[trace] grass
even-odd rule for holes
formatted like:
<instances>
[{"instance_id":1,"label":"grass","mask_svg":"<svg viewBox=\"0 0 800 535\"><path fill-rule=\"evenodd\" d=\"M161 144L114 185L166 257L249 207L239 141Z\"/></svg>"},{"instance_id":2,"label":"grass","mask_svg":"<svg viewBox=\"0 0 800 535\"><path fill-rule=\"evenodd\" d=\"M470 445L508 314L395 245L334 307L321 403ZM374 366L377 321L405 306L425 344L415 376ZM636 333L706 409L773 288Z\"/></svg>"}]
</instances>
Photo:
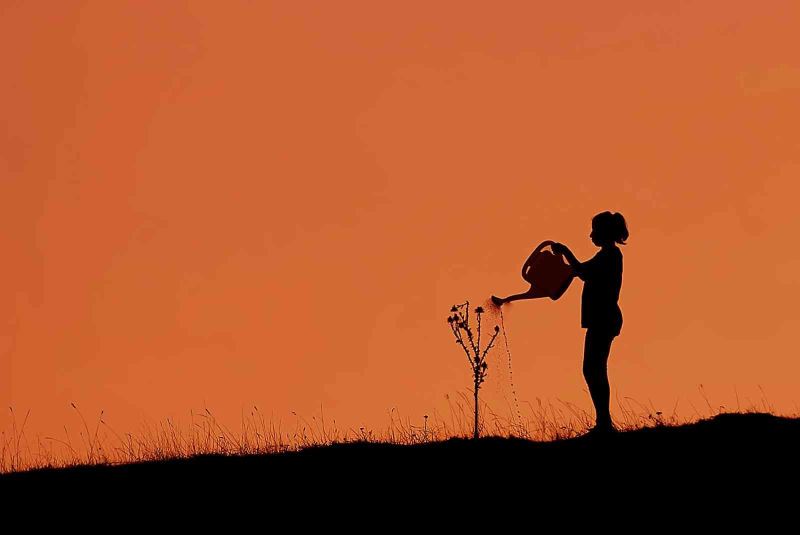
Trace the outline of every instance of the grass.
<instances>
[{"instance_id":1,"label":"grass","mask_svg":"<svg viewBox=\"0 0 800 535\"><path fill-rule=\"evenodd\" d=\"M70 432L65 425L63 437L50 436L30 438L25 430L31 413L20 416L11 409L12 422L9 430L0 434L0 474L46 468L60 468L87 465L113 465L190 458L205 455L238 456L294 452L313 447L355 443L410 445L442 442L453 438L464 439L473 436L472 393L462 392L453 397L446 396L450 413L445 417L436 411L414 421L394 409L389 412L389 423L380 431L363 428L340 430L334 422L327 422L321 408L319 418L313 415L310 420L295 414L293 423L287 428L279 421L266 417L257 406L242 414L238 429L232 430L219 421L209 409L190 413L188 421L181 424L169 418L156 424L144 424L137 433L119 433L106 421L101 410L96 420L88 421L76 405L72 405L80 424L77 433ZM481 409L480 432L482 436L524 439L539 442L551 442L578 437L586 433L593 423L592 415L572 404L560 401L546 403L537 398L536 403L525 402L521 415L508 406L508 416L499 413L483 402ZM617 399L615 422L620 431L685 425L727 412L724 407L714 407L706 396L705 414L698 411L690 418L681 418L676 414L677 405L669 415L629 398ZM768 402L763 398L760 405L736 409L738 413L774 412Z\"/></svg>"}]
</instances>

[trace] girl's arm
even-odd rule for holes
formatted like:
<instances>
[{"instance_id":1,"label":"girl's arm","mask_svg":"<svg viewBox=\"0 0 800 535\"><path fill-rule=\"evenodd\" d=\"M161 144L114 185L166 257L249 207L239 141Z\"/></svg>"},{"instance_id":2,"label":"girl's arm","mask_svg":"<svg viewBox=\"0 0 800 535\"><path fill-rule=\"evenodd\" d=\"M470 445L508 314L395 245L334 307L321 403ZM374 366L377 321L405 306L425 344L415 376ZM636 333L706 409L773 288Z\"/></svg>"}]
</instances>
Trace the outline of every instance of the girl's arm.
<instances>
[{"instance_id":1,"label":"girl's arm","mask_svg":"<svg viewBox=\"0 0 800 535\"><path fill-rule=\"evenodd\" d=\"M564 245L564 255L570 265L575 269L579 268L581 264L572 252Z\"/></svg>"},{"instance_id":2,"label":"girl's arm","mask_svg":"<svg viewBox=\"0 0 800 535\"><path fill-rule=\"evenodd\" d=\"M573 269L575 273L581 280L586 281L589 274L589 270L590 266L589 261L582 263L578 260L568 247L561 243L557 243L551 247L555 253L562 254Z\"/></svg>"}]
</instances>

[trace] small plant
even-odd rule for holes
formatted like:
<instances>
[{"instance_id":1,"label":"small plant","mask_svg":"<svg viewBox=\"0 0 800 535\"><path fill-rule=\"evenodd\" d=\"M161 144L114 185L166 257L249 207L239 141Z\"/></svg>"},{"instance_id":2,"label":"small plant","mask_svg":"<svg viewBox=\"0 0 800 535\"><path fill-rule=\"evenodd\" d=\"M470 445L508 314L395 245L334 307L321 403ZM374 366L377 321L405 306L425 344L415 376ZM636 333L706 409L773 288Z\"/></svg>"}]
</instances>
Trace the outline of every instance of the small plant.
<instances>
[{"instance_id":1,"label":"small plant","mask_svg":"<svg viewBox=\"0 0 800 535\"><path fill-rule=\"evenodd\" d=\"M485 311L479 306L474 310L477 317L477 340L473 335L469 322L469 301L459 305L454 305L451 309L454 315L448 316L447 321L455 337L456 341L463 349L466 354L473 373L474 415L474 429L473 438L477 439L479 435L479 390L487 375L486 355L493 345L496 338L499 333L499 326L495 326L494 333L482 353L480 348L481 336L481 314ZM463 332L465 334L470 347L468 349Z\"/></svg>"}]
</instances>

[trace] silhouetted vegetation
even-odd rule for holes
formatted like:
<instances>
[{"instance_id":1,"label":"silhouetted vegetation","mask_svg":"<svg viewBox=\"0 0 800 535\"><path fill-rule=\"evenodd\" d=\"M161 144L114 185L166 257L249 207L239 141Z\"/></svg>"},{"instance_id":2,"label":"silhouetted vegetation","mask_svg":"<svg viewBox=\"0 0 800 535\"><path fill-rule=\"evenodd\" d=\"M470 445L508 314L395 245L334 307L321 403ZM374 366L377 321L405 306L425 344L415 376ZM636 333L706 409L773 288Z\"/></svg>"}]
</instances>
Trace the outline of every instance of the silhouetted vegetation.
<instances>
[{"instance_id":1,"label":"silhouetted vegetation","mask_svg":"<svg viewBox=\"0 0 800 535\"><path fill-rule=\"evenodd\" d=\"M481 316L484 312L482 307L476 307L475 312L477 319L477 338L473 337L473 333L469 323L469 300L459 305L453 305L451 309L453 316L448 316L447 321L455 337L456 341L463 349L466 355L472 371L473 377L474 417L474 427L473 438L477 439L479 435L479 390L487 375L487 366L486 357L494 342L499 332L499 326L495 326L493 335L482 352L480 347L481 339ZM466 339L469 344L469 349L465 342L464 334L466 334Z\"/></svg>"},{"instance_id":2,"label":"silhouetted vegetation","mask_svg":"<svg viewBox=\"0 0 800 535\"><path fill-rule=\"evenodd\" d=\"M138 509L142 498L169 489L169 503L195 498L219 511L219 499L249 496L300 509L312 504L357 507L354 498L398 507L403 504L430 506L447 503L475 503L476 511L500 513L503 507L488 509L485 500L519 498L525 503L537 499L535 512L550 513L541 504L553 503L580 513L584 505L610 504L627 513L646 512L642 505L674 515L672 503L696 503L707 506L732 492L746 499L751 507L754 493L765 494L777 489L777 483L793 466L800 440L800 420L763 413L724 413L697 422L675 426L652 421L648 426L607 436L585 435L543 442L511 437L486 436L478 439L459 437L404 445L378 441L354 440L271 454L206 454L126 464L101 464L43 469L0 475L0 488L5 490L45 492L80 497L101 492L117 501L123 496L137 497L125 503ZM144 506L140 514L149 514L149 506ZM242 510L232 505L231 512Z\"/></svg>"}]
</instances>

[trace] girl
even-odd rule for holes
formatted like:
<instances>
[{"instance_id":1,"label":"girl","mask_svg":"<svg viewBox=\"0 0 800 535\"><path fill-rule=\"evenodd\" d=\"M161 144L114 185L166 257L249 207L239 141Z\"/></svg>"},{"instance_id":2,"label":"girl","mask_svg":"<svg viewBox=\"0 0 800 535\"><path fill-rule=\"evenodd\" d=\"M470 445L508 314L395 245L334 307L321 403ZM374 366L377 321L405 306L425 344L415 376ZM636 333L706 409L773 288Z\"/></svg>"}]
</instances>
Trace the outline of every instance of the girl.
<instances>
[{"instance_id":1,"label":"girl","mask_svg":"<svg viewBox=\"0 0 800 535\"><path fill-rule=\"evenodd\" d=\"M596 424L592 431L598 433L615 431L610 414L610 389L607 371L607 363L613 338L620 334L623 321L618 301L622 280L623 256L616 244L624 244L629 235L625 220L621 214L606 211L598 214L592 218L591 241L601 249L588 261L581 263L565 245L557 243L551 247L556 254L563 254L579 278L584 281L581 303L581 327L586 329L584 350L583 371L596 412Z\"/></svg>"}]
</instances>

